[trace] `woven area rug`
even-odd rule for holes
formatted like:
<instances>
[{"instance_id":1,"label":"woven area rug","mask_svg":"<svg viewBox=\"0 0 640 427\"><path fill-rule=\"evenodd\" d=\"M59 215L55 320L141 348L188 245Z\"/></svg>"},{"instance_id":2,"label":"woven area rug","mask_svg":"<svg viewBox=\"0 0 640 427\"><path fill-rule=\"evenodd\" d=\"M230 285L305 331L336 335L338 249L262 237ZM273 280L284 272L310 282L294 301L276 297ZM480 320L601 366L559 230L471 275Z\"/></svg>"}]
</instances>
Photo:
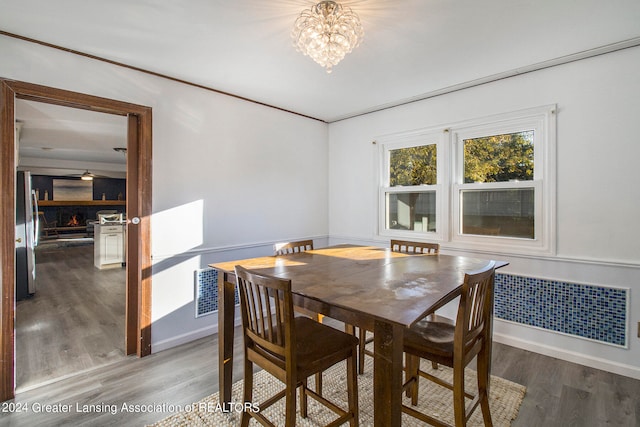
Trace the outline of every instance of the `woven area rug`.
<instances>
[{"instance_id":1,"label":"woven area rug","mask_svg":"<svg viewBox=\"0 0 640 427\"><path fill-rule=\"evenodd\" d=\"M243 381L232 384L232 411L224 413L218 403L218 392L190 405L186 405L183 411L168 417L152 426L157 427L198 426L230 427L239 425L242 403ZM516 417L526 391L526 387L492 375L490 394L490 405L494 426L509 426ZM419 395L418 409L453 424L452 395L450 391L427 380L421 379ZM360 426L373 426L373 360L367 356L364 374L358 376ZM323 373L323 395L335 403L346 402L346 368L344 361ZM263 370L254 375L254 391L253 404L257 405L267 397L282 389L282 383ZM311 427L324 425L338 417L334 413L309 398L308 416L305 420L298 415L296 426ZM278 426L284 425L284 401L282 400L262 412ZM446 380L451 381L452 375L451 369L441 366L436 370L432 370L430 362L422 361L421 369L433 373ZM476 372L467 368L465 376L467 390L471 391L476 390ZM479 406L474 413L468 425L473 426L484 426ZM422 422L403 413L402 426L424 426ZM252 419L249 425L260 425ZM310 385L313 388L313 379L309 379ZM410 402L405 398L405 404Z\"/></svg>"}]
</instances>

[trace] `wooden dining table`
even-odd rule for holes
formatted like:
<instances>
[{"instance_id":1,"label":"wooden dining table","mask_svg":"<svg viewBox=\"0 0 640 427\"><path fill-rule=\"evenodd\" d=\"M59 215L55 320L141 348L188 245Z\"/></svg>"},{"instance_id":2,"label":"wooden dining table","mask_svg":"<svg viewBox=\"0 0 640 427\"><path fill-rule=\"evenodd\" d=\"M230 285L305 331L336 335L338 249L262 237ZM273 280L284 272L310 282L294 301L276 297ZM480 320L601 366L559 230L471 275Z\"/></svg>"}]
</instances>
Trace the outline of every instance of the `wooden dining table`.
<instances>
[{"instance_id":1,"label":"wooden dining table","mask_svg":"<svg viewBox=\"0 0 640 427\"><path fill-rule=\"evenodd\" d=\"M211 264L210 267L218 270L219 362L220 403L225 404L231 402L236 281L234 271L236 264L266 274L292 280L294 304L354 326L364 328L374 333L374 426L400 427L402 410L403 336L404 330L458 296L465 273L480 269L488 264L488 259L446 255L405 254L374 246L339 245L282 256L270 256ZM506 266L506 262L496 261L496 267Z\"/></svg>"}]
</instances>

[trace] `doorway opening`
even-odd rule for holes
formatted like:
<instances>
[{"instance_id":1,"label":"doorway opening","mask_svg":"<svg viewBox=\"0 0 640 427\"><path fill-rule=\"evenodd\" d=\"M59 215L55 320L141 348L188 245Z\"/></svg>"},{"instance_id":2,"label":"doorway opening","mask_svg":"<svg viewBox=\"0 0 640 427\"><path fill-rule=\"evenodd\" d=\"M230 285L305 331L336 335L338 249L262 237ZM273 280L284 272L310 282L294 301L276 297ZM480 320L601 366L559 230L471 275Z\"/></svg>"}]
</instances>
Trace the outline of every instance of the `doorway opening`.
<instances>
[{"instance_id":1,"label":"doorway opening","mask_svg":"<svg viewBox=\"0 0 640 427\"><path fill-rule=\"evenodd\" d=\"M119 101L12 80L0 79L0 203L0 272L2 301L0 307L0 401L11 399L15 394L15 345L15 237L16 224L15 213L16 164L15 117L15 103L18 98L86 110L97 111L127 117L127 190L126 210L128 218L126 235L125 344L126 354L137 354L140 358L151 353L151 264L150 243L151 189L151 108Z\"/></svg>"},{"instance_id":2,"label":"doorway opening","mask_svg":"<svg viewBox=\"0 0 640 427\"><path fill-rule=\"evenodd\" d=\"M127 358L125 346L126 270L124 238L126 234L126 166L127 120L122 116L19 99L16 103L16 133L18 181L29 184L30 189L17 188L18 195L32 194L29 208L21 209L27 200L23 197L16 198L19 212L32 211L29 227L34 237L29 248L24 247L17 257L29 253L31 263L17 262L15 321L15 386L18 393L106 365L123 361ZM18 225L23 216L18 215Z\"/></svg>"}]
</instances>

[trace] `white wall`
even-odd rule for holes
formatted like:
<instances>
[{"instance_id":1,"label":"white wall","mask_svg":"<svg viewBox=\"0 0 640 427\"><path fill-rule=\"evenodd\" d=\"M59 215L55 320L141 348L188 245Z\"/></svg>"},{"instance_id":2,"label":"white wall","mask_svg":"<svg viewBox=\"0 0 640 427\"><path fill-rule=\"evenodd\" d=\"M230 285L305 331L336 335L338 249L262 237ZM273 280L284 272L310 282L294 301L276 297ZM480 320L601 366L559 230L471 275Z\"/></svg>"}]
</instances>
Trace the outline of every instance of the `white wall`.
<instances>
[{"instance_id":1,"label":"white wall","mask_svg":"<svg viewBox=\"0 0 640 427\"><path fill-rule=\"evenodd\" d=\"M211 262L252 256L272 254L272 242L296 238L315 238L318 245L324 244L328 233L327 194L327 125L317 121L135 71L6 37L0 36L0 76L149 106L153 108L153 205L152 234L153 277L152 306L152 349L156 351L214 332L218 316L194 317L194 272Z\"/></svg>"},{"instance_id":2,"label":"white wall","mask_svg":"<svg viewBox=\"0 0 640 427\"><path fill-rule=\"evenodd\" d=\"M581 283L630 288L629 348L625 349L500 321L496 322L496 339L522 347L640 378L640 340L637 336L637 324L640 319L640 199L637 194L640 147L637 124L640 113L640 48L636 47L503 80L390 109L330 124L329 135L329 217L330 243L348 242L387 245L389 241L376 236L376 182L377 148L371 143L379 136L426 128L549 104L557 104L557 255L549 258L523 257L486 253L481 255L508 260L511 264L503 272L528 276ZM442 242L443 252L447 253L447 242Z\"/></svg>"}]
</instances>

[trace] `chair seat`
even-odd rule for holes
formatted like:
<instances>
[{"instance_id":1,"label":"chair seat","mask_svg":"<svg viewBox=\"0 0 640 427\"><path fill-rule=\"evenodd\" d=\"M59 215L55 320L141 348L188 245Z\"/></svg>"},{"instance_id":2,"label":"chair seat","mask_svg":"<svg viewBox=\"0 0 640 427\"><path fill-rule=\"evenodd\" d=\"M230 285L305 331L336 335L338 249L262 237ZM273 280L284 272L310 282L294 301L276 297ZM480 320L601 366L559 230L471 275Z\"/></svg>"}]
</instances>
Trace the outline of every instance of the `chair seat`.
<instances>
[{"instance_id":1,"label":"chair seat","mask_svg":"<svg viewBox=\"0 0 640 427\"><path fill-rule=\"evenodd\" d=\"M418 355L423 354L428 355L435 354L445 357L449 357L453 354L453 350L455 327L454 321L445 317L439 316L435 316L434 320L425 318L418 322L406 331L404 335L404 345L408 352Z\"/></svg>"},{"instance_id":2,"label":"chair seat","mask_svg":"<svg viewBox=\"0 0 640 427\"><path fill-rule=\"evenodd\" d=\"M351 354L353 346L358 344L358 338L331 327L317 322L307 317L296 317L294 320L295 324L296 340L296 349L298 372L298 378L304 378L329 368L339 361L343 360Z\"/></svg>"},{"instance_id":3,"label":"chair seat","mask_svg":"<svg viewBox=\"0 0 640 427\"><path fill-rule=\"evenodd\" d=\"M343 332L304 316L294 317L294 326L296 343L297 373L296 378L303 379L329 368L339 361L343 360L350 355L353 346L358 344L358 339L354 336ZM286 368L284 358L267 350L260 346L251 346L251 351L256 353L265 358L283 370Z\"/></svg>"}]
</instances>

